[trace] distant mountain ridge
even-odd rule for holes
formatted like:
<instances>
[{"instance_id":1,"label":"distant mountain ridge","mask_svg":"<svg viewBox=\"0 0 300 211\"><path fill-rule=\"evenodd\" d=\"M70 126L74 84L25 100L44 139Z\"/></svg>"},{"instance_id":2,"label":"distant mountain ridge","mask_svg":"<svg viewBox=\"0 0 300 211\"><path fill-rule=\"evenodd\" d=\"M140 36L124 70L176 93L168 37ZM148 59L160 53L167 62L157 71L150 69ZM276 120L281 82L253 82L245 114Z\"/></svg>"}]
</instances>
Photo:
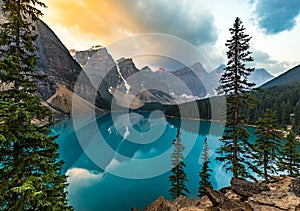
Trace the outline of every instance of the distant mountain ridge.
<instances>
[{"instance_id":1,"label":"distant mountain ridge","mask_svg":"<svg viewBox=\"0 0 300 211\"><path fill-rule=\"evenodd\" d=\"M300 82L300 65L298 65L288 70L282 74L266 83L261 86L261 88L269 88L275 86L284 85L297 82Z\"/></svg>"},{"instance_id":2,"label":"distant mountain ridge","mask_svg":"<svg viewBox=\"0 0 300 211\"><path fill-rule=\"evenodd\" d=\"M251 74L248 78L249 82L251 83L255 83L256 85L256 87L258 87L273 79L274 77L273 75L269 73L266 69L262 68L256 68ZM215 72L220 76L224 73L226 66L227 65L222 64L213 71Z\"/></svg>"},{"instance_id":3,"label":"distant mountain ridge","mask_svg":"<svg viewBox=\"0 0 300 211\"><path fill-rule=\"evenodd\" d=\"M274 77L273 75L268 72L268 71L263 68L256 68L255 70L248 78L251 83L255 83L256 85L256 87L258 87L267 82L273 79Z\"/></svg>"}]
</instances>

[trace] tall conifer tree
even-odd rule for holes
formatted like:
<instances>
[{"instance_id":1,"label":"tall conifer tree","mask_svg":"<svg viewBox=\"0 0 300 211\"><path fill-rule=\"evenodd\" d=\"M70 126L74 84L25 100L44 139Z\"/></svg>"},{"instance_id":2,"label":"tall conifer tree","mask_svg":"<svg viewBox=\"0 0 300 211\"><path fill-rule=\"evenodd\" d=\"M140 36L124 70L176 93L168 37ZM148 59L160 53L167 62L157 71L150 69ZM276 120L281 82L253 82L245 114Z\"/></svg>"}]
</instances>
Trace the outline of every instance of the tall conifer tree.
<instances>
[{"instance_id":1,"label":"tall conifer tree","mask_svg":"<svg viewBox=\"0 0 300 211\"><path fill-rule=\"evenodd\" d=\"M256 123L256 129L255 133L257 137L255 141L255 147L256 153L254 157L254 162L259 169L262 165L262 172L260 172L268 184L269 178L271 173L275 173L278 169L280 158L280 153L282 135L277 126L275 122L275 113L271 109L267 109L263 117L258 119Z\"/></svg>"},{"instance_id":2,"label":"tall conifer tree","mask_svg":"<svg viewBox=\"0 0 300 211\"><path fill-rule=\"evenodd\" d=\"M184 147L181 141L181 134L180 129L177 129L177 135L175 140L173 141L174 151L172 154L172 163L173 167L171 171L171 175L169 178L170 184L171 182L171 187L169 190L169 192L172 198L175 199L180 196L185 196L189 191L186 186L186 182L188 181L187 176L184 170L186 166L186 165L183 160L184 160L183 151L184 151Z\"/></svg>"},{"instance_id":3,"label":"tall conifer tree","mask_svg":"<svg viewBox=\"0 0 300 211\"><path fill-rule=\"evenodd\" d=\"M247 67L246 63L254 60L249 49L250 47L249 42L251 38L249 35L245 34L245 29L240 18L237 17L234 22L233 27L229 29L231 35L231 39L227 40L226 45L228 49L227 54L228 62L225 71L220 80L220 87L218 88L219 94L223 94L227 95L227 113L226 128L223 136L221 140L222 142L217 160L224 162L224 166L227 170L232 171L234 178L246 178L250 176L246 169L251 165L247 157L251 151L252 146L248 141L249 134L245 127L245 119L241 112L249 106L253 106L254 100L249 93L255 84L248 82L248 77L254 70L254 68Z\"/></svg>"},{"instance_id":4,"label":"tall conifer tree","mask_svg":"<svg viewBox=\"0 0 300 211\"><path fill-rule=\"evenodd\" d=\"M209 167L209 163L210 163L209 159L209 155L208 153L209 151L209 147L207 142L207 138L205 138L203 151L202 156L202 168L199 174L200 178L199 184L198 195L200 197L201 197L206 195L206 191L205 187L213 188L211 183L210 180L209 182L210 176L209 172L212 171Z\"/></svg>"},{"instance_id":5,"label":"tall conifer tree","mask_svg":"<svg viewBox=\"0 0 300 211\"><path fill-rule=\"evenodd\" d=\"M287 136L285 144L283 145L282 156L280 163L280 170L284 171L287 170L289 175L300 175L300 154L299 150L300 148L300 144L296 139L296 134L295 134L292 129Z\"/></svg>"},{"instance_id":6,"label":"tall conifer tree","mask_svg":"<svg viewBox=\"0 0 300 211\"><path fill-rule=\"evenodd\" d=\"M55 142L56 137L50 136L48 126L44 123L37 124L33 122L45 122L50 118L51 114L48 108L42 106L41 101L36 95L36 87L33 81L42 78L34 72L37 59L35 53L36 49L33 43L37 37L34 33L35 29L33 24L42 13L36 6L45 7L45 4L37 0L2 0L0 5L2 12L5 16L5 21L1 23L0 28L0 137L0 210L72 210L67 204L66 193L66 178L62 173L62 163L57 152L58 146Z\"/></svg>"}]
</instances>

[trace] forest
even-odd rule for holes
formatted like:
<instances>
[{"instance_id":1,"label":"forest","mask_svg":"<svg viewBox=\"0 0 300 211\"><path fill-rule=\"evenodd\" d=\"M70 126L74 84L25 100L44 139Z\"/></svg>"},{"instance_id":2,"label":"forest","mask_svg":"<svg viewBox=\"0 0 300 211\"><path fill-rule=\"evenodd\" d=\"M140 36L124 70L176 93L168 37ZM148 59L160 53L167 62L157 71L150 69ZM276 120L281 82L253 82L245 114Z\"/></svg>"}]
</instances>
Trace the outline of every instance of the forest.
<instances>
[{"instance_id":1,"label":"forest","mask_svg":"<svg viewBox=\"0 0 300 211\"><path fill-rule=\"evenodd\" d=\"M269 108L275 112L275 119L277 124L283 128L287 128L285 127L292 124L295 131L298 135L300 132L300 126L299 128L300 120L300 83L293 83L291 84L280 85L257 91L253 91L251 94L257 99L257 104L252 108L245 108L244 114L246 117L247 124L254 125L258 118L262 116L267 108ZM190 102L186 103L176 106L170 106L165 109L166 115L192 119L196 119L198 118L208 120L212 119L212 115L211 111L213 106L221 106L221 103L215 103L216 100L217 102L219 97L212 97L214 98L199 100L195 102ZM216 110L223 110L220 108L213 108ZM211 103L212 100L214 103Z\"/></svg>"}]
</instances>

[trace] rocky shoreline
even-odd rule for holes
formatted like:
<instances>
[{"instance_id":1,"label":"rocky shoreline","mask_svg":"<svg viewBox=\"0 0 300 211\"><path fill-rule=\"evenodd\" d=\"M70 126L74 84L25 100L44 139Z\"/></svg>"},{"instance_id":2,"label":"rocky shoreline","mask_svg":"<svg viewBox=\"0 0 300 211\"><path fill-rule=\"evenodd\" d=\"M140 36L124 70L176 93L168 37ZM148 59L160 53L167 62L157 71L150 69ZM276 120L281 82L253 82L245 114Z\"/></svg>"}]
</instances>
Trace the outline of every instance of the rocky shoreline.
<instances>
[{"instance_id":1,"label":"rocky shoreline","mask_svg":"<svg viewBox=\"0 0 300 211\"><path fill-rule=\"evenodd\" d=\"M173 201L170 201L161 196L154 202L145 208L144 211L279 211L283 210L290 211L300 211L300 177L294 178L286 176L276 177L271 179L269 185L261 181L255 182L250 182L239 179L232 179L230 187L224 188L218 191L217 190L207 189L208 195L199 199L194 199L182 196ZM139 210L131 207L131 211L141 211Z\"/></svg>"}]
</instances>

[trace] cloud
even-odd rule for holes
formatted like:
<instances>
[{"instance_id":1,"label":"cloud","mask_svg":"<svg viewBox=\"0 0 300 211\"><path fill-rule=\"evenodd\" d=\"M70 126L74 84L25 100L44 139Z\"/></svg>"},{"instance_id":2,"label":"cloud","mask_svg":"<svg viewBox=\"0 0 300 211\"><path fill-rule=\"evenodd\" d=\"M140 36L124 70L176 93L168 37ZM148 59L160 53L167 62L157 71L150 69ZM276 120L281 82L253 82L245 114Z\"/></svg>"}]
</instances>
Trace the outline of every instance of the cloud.
<instances>
[{"instance_id":1,"label":"cloud","mask_svg":"<svg viewBox=\"0 0 300 211\"><path fill-rule=\"evenodd\" d=\"M300 12L300 0L291 0L287 1L279 0L257 0L256 7L254 13L257 19L259 27L263 29L266 34L275 34L279 33L283 31L287 31L291 30L295 27L296 23L296 19Z\"/></svg>"},{"instance_id":2,"label":"cloud","mask_svg":"<svg viewBox=\"0 0 300 211\"><path fill-rule=\"evenodd\" d=\"M161 0L143 1L139 0L136 7L133 3L130 7L131 9L133 8L135 19L141 18L139 24L143 27L145 31L165 33L175 35L188 41L195 45L199 45L211 42L215 42L217 38L217 31L214 25L214 17L207 11L199 9L195 2L189 3L187 1L177 0L171 2L168 0Z\"/></svg>"},{"instance_id":3,"label":"cloud","mask_svg":"<svg viewBox=\"0 0 300 211\"><path fill-rule=\"evenodd\" d=\"M267 71L276 76L277 75L287 70L292 67L293 64L283 61L284 62L280 62L276 60L271 58L269 54L260 50L252 50L254 59L254 66L257 68L265 68Z\"/></svg>"},{"instance_id":4,"label":"cloud","mask_svg":"<svg viewBox=\"0 0 300 211\"><path fill-rule=\"evenodd\" d=\"M83 187L87 187L92 185L102 180L103 176L103 173L95 173L90 171L86 169L78 168L72 168L67 171L66 174L68 177L69 188L69 192L72 194L76 193L79 189Z\"/></svg>"},{"instance_id":5,"label":"cloud","mask_svg":"<svg viewBox=\"0 0 300 211\"><path fill-rule=\"evenodd\" d=\"M74 36L85 37L92 39L101 41L101 44L108 44L113 41L127 36L132 34L147 33L165 33L177 36L190 42L195 45L199 46L203 44L214 43L217 39L217 30L214 24L214 18L210 12L205 9L205 1L201 7L201 1L195 1L175 0L171 1L167 0L153 0L149 1L137 0L84 0L63 0L46 0L45 2L49 7L45 12L45 20L50 24L58 24L65 27L70 31L74 33Z\"/></svg>"},{"instance_id":6,"label":"cloud","mask_svg":"<svg viewBox=\"0 0 300 211\"><path fill-rule=\"evenodd\" d=\"M270 55L260 50L254 50L253 53L254 59L255 57L255 62L260 63L270 64L274 64L278 63L278 62L270 58L272 57L268 56Z\"/></svg>"}]
</instances>

